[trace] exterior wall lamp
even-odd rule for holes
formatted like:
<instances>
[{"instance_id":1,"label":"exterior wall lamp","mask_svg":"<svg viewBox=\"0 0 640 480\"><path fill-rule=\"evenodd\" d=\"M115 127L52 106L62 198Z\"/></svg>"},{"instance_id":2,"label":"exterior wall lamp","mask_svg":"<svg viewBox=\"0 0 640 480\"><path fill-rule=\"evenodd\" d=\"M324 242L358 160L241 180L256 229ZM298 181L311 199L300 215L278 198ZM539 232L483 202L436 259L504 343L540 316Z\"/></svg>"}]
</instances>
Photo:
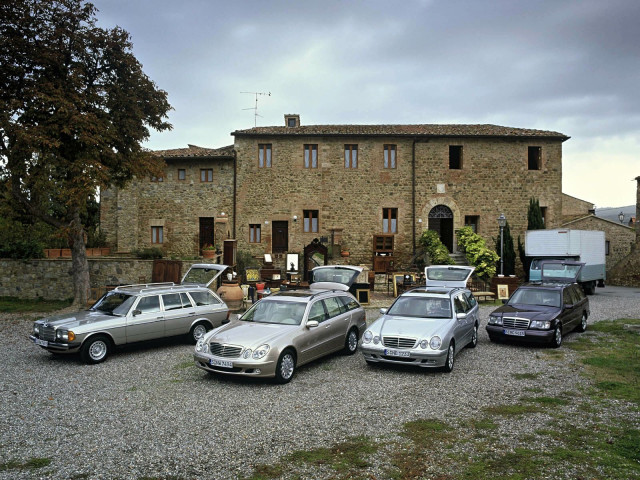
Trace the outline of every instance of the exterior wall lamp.
<instances>
[{"instance_id":1,"label":"exterior wall lamp","mask_svg":"<svg viewBox=\"0 0 640 480\"><path fill-rule=\"evenodd\" d=\"M619 214L618 215L618 216L620 223L623 223L624 221L624 214L621 210Z\"/></svg>"},{"instance_id":2,"label":"exterior wall lamp","mask_svg":"<svg viewBox=\"0 0 640 480\"><path fill-rule=\"evenodd\" d=\"M293 218L294 223L297 222L298 219L297 215L294 215Z\"/></svg>"}]
</instances>

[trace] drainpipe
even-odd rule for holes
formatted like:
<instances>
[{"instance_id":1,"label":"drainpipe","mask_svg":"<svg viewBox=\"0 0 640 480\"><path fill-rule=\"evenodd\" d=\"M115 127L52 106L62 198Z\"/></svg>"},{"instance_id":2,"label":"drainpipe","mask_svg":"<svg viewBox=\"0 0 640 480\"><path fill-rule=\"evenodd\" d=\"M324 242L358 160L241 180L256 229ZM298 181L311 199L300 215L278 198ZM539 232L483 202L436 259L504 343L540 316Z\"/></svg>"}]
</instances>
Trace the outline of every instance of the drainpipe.
<instances>
[{"instance_id":1,"label":"drainpipe","mask_svg":"<svg viewBox=\"0 0 640 480\"><path fill-rule=\"evenodd\" d=\"M233 153L233 202L232 206L233 216L233 224L232 228L233 234L233 238L236 239L236 231L237 199L236 200L237 194L237 154L234 148Z\"/></svg>"},{"instance_id":2,"label":"drainpipe","mask_svg":"<svg viewBox=\"0 0 640 480\"><path fill-rule=\"evenodd\" d=\"M412 208L412 228L413 250L413 255L417 254L416 253L416 179L415 175L416 165L415 153L417 138L414 137L412 144Z\"/></svg>"}]
</instances>

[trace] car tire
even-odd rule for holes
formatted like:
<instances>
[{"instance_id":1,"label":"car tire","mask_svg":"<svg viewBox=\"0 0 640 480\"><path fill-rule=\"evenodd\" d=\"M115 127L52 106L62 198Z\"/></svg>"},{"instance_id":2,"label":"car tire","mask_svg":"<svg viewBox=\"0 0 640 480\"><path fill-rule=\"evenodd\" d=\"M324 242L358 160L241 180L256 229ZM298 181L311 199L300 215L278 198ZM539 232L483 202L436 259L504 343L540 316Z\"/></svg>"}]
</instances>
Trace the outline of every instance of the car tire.
<instances>
[{"instance_id":1,"label":"car tire","mask_svg":"<svg viewBox=\"0 0 640 480\"><path fill-rule=\"evenodd\" d=\"M562 326L559 322L555 327L551 345L554 348L559 348L562 344L563 337L562 332Z\"/></svg>"},{"instance_id":2,"label":"car tire","mask_svg":"<svg viewBox=\"0 0 640 480\"><path fill-rule=\"evenodd\" d=\"M581 323L574 329L578 332L582 332L586 331L587 327L587 313L585 312L583 312L581 320Z\"/></svg>"},{"instance_id":3,"label":"car tire","mask_svg":"<svg viewBox=\"0 0 640 480\"><path fill-rule=\"evenodd\" d=\"M345 355L352 355L357 352L358 344L358 333L356 327L349 330L345 339L345 343L343 351Z\"/></svg>"},{"instance_id":4,"label":"car tire","mask_svg":"<svg viewBox=\"0 0 640 480\"><path fill-rule=\"evenodd\" d=\"M288 383L292 378L294 376L296 363L296 356L292 350L285 350L280 356L277 363L276 367L275 378L276 383L283 384Z\"/></svg>"},{"instance_id":5,"label":"car tire","mask_svg":"<svg viewBox=\"0 0 640 480\"><path fill-rule=\"evenodd\" d=\"M478 338L478 326L477 322L474 326L472 337L471 341L467 344L467 348L474 348L477 346Z\"/></svg>"},{"instance_id":6,"label":"car tire","mask_svg":"<svg viewBox=\"0 0 640 480\"><path fill-rule=\"evenodd\" d=\"M445 364L442 370L448 373L452 371L454 366L455 360L455 347L453 342L450 342L448 349L448 352Z\"/></svg>"},{"instance_id":7,"label":"car tire","mask_svg":"<svg viewBox=\"0 0 640 480\"><path fill-rule=\"evenodd\" d=\"M190 343L195 345L199 339L207 333L211 328L206 322L200 322L192 326L188 335L188 339Z\"/></svg>"},{"instance_id":8,"label":"car tire","mask_svg":"<svg viewBox=\"0 0 640 480\"><path fill-rule=\"evenodd\" d=\"M97 335L86 340L82 346L80 352L82 360L88 364L97 364L103 362L107 357L111 348L111 343L108 337L104 335Z\"/></svg>"}]
</instances>

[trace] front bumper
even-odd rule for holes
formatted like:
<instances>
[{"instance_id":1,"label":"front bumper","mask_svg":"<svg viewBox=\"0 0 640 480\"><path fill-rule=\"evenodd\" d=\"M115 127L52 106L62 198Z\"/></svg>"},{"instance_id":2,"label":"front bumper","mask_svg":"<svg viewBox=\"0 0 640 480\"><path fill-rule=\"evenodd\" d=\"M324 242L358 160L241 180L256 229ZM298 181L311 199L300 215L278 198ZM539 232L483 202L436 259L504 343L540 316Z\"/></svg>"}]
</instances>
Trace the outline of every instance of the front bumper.
<instances>
[{"instance_id":1,"label":"front bumper","mask_svg":"<svg viewBox=\"0 0 640 480\"><path fill-rule=\"evenodd\" d=\"M250 359L235 358L233 359L218 357L202 352L195 352L194 357L195 365L199 368L211 372L233 375L257 377L275 377L275 373L277 361L270 359L270 355L263 359L257 361ZM212 365L212 360L231 362L231 367Z\"/></svg>"},{"instance_id":2,"label":"front bumper","mask_svg":"<svg viewBox=\"0 0 640 480\"><path fill-rule=\"evenodd\" d=\"M373 362L386 363L400 365L408 365L425 368L443 367L445 365L448 351L446 350L418 349L403 350L397 349L388 349L382 345L366 344L362 344L360 348L367 362ZM408 356L387 355L389 350L399 351L403 353L408 353Z\"/></svg>"},{"instance_id":3,"label":"front bumper","mask_svg":"<svg viewBox=\"0 0 640 480\"><path fill-rule=\"evenodd\" d=\"M80 347L80 343L65 343L49 341L45 341L41 340L33 335L29 335L29 339L42 348L52 352L61 353L72 353L77 351Z\"/></svg>"},{"instance_id":4,"label":"front bumper","mask_svg":"<svg viewBox=\"0 0 640 480\"><path fill-rule=\"evenodd\" d=\"M510 340L535 343L552 343L554 336L554 330L520 329L506 329L500 325L486 325L486 331L492 339ZM506 333L506 332L518 332L518 335Z\"/></svg>"}]
</instances>

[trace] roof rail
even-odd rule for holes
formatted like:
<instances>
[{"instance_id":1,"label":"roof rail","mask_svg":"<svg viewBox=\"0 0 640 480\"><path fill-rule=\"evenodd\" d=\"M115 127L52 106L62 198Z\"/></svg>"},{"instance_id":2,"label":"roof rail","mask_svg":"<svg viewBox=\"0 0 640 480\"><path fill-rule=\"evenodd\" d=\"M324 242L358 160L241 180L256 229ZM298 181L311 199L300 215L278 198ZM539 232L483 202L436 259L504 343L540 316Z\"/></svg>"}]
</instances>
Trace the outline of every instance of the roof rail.
<instances>
[{"instance_id":1,"label":"roof rail","mask_svg":"<svg viewBox=\"0 0 640 480\"><path fill-rule=\"evenodd\" d=\"M177 285L173 282L158 282L156 283L135 284L121 285L117 286L114 290L116 290L128 288L145 288L160 287L164 286L168 287Z\"/></svg>"}]
</instances>

